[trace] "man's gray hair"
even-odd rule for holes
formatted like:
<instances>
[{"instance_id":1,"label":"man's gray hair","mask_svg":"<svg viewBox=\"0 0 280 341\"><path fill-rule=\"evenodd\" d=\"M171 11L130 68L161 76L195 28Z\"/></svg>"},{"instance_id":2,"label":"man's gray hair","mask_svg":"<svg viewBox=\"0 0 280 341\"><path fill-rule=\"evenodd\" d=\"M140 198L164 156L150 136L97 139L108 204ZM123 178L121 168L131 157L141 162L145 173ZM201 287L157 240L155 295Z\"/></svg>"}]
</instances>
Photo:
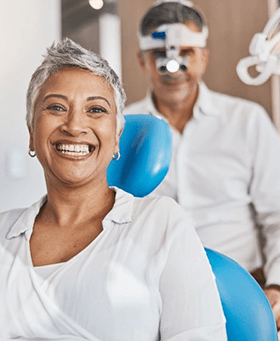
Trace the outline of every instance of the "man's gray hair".
<instances>
[{"instance_id":1,"label":"man's gray hair","mask_svg":"<svg viewBox=\"0 0 280 341\"><path fill-rule=\"evenodd\" d=\"M186 6L178 0L178 2L164 2L157 5L151 7L143 16L141 21L139 30L142 36L147 36L151 31L151 30L165 24L171 24L183 22L184 23L193 22L201 32L205 22L202 13L198 12L198 10L191 7Z\"/></svg>"},{"instance_id":2,"label":"man's gray hair","mask_svg":"<svg viewBox=\"0 0 280 341\"><path fill-rule=\"evenodd\" d=\"M27 108L26 120L28 127L32 130L35 103L38 97L40 90L49 77L54 73L62 69L73 68L79 68L88 70L95 75L103 77L113 88L117 112L117 133L124 127L124 117L123 113L126 97L125 93L119 78L114 71L109 65L108 62L97 54L82 47L67 37L60 42L54 43L48 48L43 61L33 74L30 81L27 93L27 97L26 110Z\"/></svg>"}]
</instances>

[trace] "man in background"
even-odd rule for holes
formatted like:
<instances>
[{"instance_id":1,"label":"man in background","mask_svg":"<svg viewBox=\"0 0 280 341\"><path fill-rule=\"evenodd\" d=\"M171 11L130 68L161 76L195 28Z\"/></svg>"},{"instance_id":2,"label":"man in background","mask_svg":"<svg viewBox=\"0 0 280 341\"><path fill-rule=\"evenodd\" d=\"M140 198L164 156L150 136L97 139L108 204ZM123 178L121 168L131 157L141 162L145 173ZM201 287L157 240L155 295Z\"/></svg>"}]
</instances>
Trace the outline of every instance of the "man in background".
<instances>
[{"instance_id":1,"label":"man in background","mask_svg":"<svg viewBox=\"0 0 280 341\"><path fill-rule=\"evenodd\" d=\"M171 165L166 177L152 195L166 195L175 199L192 217L198 234L204 246L218 251L234 259L260 281L272 306L278 327L280 329L280 142L279 137L264 109L256 103L212 91L202 82L202 76L206 72L209 54L206 44L208 29L200 12L193 7L191 1L159 1L147 11L140 23L139 36L140 49L138 56L141 68L151 82L152 88L144 99L127 107L124 114L151 114L167 120L171 129L173 141L173 151Z\"/></svg>"}]
</instances>

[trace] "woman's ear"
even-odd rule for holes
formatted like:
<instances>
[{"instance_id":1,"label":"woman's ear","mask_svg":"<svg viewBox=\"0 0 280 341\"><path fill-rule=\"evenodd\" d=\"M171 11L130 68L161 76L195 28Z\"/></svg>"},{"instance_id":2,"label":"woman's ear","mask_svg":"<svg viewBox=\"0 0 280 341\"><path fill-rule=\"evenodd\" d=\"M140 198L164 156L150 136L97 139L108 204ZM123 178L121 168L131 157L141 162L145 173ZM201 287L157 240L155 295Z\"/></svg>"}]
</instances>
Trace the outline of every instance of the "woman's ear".
<instances>
[{"instance_id":1,"label":"woman's ear","mask_svg":"<svg viewBox=\"0 0 280 341\"><path fill-rule=\"evenodd\" d=\"M29 135L29 149L33 151L34 151L34 144L33 133L30 127L28 127Z\"/></svg>"},{"instance_id":2,"label":"woman's ear","mask_svg":"<svg viewBox=\"0 0 280 341\"><path fill-rule=\"evenodd\" d=\"M122 133L124 128L122 128L118 133L117 135L119 139Z\"/></svg>"},{"instance_id":3,"label":"woman's ear","mask_svg":"<svg viewBox=\"0 0 280 341\"><path fill-rule=\"evenodd\" d=\"M115 153L116 155L119 151L119 143L121 135L123 131L123 127L117 134L116 136L115 147Z\"/></svg>"}]
</instances>

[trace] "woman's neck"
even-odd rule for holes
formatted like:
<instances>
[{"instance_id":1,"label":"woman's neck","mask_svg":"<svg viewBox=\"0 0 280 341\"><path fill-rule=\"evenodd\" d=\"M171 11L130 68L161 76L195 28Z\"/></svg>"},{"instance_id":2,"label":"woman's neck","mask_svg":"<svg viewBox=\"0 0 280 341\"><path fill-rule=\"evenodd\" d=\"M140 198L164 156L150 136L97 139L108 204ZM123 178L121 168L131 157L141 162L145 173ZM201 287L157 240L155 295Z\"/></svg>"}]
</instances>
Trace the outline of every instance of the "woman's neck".
<instances>
[{"instance_id":1,"label":"woman's neck","mask_svg":"<svg viewBox=\"0 0 280 341\"><path fill-rule=\"evenodd\" d=\"M100 182L95 186L91 186L89 185L75 188L66 186L51 186L47 184L48 193L46 202L40 213L41 217L51 222L56 225L62 226L66 226L70 224L73 226L77 226L81 223L91 220L103 220L103 219L113 207L115 200L115 192L109 188L107 182Z\"/></svg>"}]
</instances>

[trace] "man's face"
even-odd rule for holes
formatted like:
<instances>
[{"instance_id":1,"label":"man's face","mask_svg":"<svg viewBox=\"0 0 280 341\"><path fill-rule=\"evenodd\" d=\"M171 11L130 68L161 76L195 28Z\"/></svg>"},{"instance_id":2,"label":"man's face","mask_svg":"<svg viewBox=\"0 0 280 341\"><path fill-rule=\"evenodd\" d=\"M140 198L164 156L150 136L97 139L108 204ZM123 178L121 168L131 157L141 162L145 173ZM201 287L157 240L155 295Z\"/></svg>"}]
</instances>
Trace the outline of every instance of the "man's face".
<instances>
[{"instance_id":1,"label":"man's face","mask_svg":"<svg viewBox=\"0 0 280 341\"><path fill-rule=\"evenodd\" d=\"M187 56L189 64L186 72L181 72L161 74L158 71L156 67L156 61L159 57L163 58L166 57L166 53L165 49L155 49L142 52L140 58L140 62L143 72L148 75L152 83L155 96L157 100L161 100L172 102L184 101L189 98L197 95L198 83L205 72L207 67L208 57L208 50L204 48L187 46L180 46L180 56ZM198 32L198 29L194 23L186 23L186 26L193 31Z\"/></svg>"}]
</instances>

